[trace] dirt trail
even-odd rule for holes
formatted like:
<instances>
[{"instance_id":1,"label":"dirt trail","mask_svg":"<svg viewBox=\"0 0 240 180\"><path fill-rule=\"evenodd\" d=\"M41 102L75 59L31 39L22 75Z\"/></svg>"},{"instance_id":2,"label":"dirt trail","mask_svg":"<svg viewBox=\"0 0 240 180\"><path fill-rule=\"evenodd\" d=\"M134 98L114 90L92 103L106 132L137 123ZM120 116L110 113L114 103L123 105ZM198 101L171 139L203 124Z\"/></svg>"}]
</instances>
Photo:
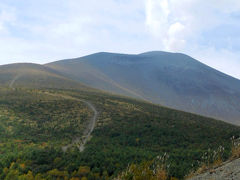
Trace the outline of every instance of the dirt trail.
<instances>
[{"instance_id":1,"label":"dirt trail","mask_svg":"<svg viewBox=\"0 0 240 180\"><path fill-rule=\"evenodd\" d=\"M232 160L234 161L224 163L223 165L214 169L208 171L208 172L201 174L187 180L240 180L240 159L235 159L237 160Z\"/></svg>"},{"instance_id":2,"label":"dirt trail","mask_svg":"<svg viewBox=\"0 0 240 180\"><path fill-rule=\"evenodd\" d=\"M80 152L84 151L85 145L90 138L91 134L94 129L97 120L98 114L98 112L92 103L88 101L80 99L65 95L60 94L46 93L44 93L52 96L61 97L65 99L68 99L82 102L86 104L89 108L90 109L92 110L94 114L89 121L88 125L86 126L82 136L77 138L73 139L72 143L62 147L62 150L65 152L71 147L75 145L77 146Z\"/></svg>"},{"instance_id":3,"label":"dirt trail","mask_svg":"<svg viewBox=\"0 0 240 180\"><path fill-rule=\"evenodd\" d=\"M9 84L9 88L13 88L14 83L22 76L19 74L15 76Z\"/></svg>"}]
</instances>

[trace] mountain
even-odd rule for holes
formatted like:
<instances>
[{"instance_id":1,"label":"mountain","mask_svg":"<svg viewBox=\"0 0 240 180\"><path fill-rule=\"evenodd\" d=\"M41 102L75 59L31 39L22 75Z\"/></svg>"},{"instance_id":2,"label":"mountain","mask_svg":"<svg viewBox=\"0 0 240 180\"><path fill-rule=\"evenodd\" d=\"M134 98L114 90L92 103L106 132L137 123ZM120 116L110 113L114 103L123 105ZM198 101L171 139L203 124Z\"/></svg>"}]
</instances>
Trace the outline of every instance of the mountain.
<instances>
[{"instance_id":1,"label":"mountain","mask_svg":"<svg viewBox=\"0 0 240 180\"><path fill-rule=\"evenodd\" d=\"M229 85L229 89L233 90L238 87L238 81L230 77L210 68L187 56L180 54L170 54L162 52L153 52L137 55L128 55L104 53L100 53L77 59L61 61L45 65L32 64L26 63L0 66L0 179L112 179L121 173L131 164L154 162L161 157L169 157L166 161L166 167L170 177L182 178L207 160L202 158L205 153L214 153L220 147L224 147L223 160L227 159L231 153L231 137L239 137L240 127L214 119L190 113L172 109L141 100L146 98L149 102L151 95L159 95L159 103L163 95L167 94L166 101L171 103L175 97L180 96L178 100L184 99L184 95L206 99L207 90L212 91L210 86L205 87L202 77L192 76L200 70L212 75L211 79L219 77L221 84ZM132 97L126 97L89 88L88 86L97 87L104 90ZM181 56L182 60L170 59L171 55ZM215 95L219 98L223 93L217 89ZM187 71L177 72L181 68L185 67ZM196 83L190 82L191 78L195 79ZM152 92L149 97L144 92ZM199 91L193 88L198 84ZM221 90L226 94L226 88ZM158 92L155 88L161 88ZM178 86L184 88L179 90ZM169 58L159 58L161 56Z\"/></svg>"},{"instance_id":2,"label":"mountain","mask_svg":"<svg viewBox=\"0 0 240 180\"><path fill-rule=\"evenodd\" d=\"M86 88L86 86L81 84L78 82L69 79L63 76L58 72L42 65L29 63L15 63L17 64L12 64L0 66L0 85L2 86L14 88L15 87L22 87L43 88L62 88L73 89Z\"/></svg>"},{"instance_id":3,"label":"mountain","mask_svg":"<svg viewBox=\"0 0 240 180\"><path fill-rule=\"evenodd\" d=\"M184 54L156 51L136 55L118 54L102 52L79 58L58 61L44 65L59 72L70 79L77 81L92 87L110 92L138 98L172 108L202 115L219 119L236 124L240 125L240 81L232 77L218 71Z\"/></svg>"}]
</instances>

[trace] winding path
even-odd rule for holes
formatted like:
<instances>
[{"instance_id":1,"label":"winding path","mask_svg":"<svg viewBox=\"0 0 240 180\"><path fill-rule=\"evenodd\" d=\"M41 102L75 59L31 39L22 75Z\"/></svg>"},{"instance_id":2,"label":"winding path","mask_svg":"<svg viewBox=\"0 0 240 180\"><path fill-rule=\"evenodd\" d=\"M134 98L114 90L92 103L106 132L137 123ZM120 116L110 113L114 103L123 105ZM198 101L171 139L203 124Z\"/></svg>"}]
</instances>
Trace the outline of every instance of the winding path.
<instances>
[{"instance_id":1,"label":"winding path","mask_svg":"<svg viewBox=\"0 0 240 180\"><path fill-rule=\"evenodd\" d=\"M92 110L94 114L89 121L88 125L86 126L84 132L83 130L83 135L72 140L72 143L62 147L62 150L65 152L70 148L75 145L77 146L80 152L84 151L85 146L88 141L90 138L91 134L94 129L98 116L98 112L95 107L91 102L84 100L80 99L65 95L61 94L55 94L47 92L44 93L46 94L57 97L61 97L65 99L75 100L76 101L83 102L85 104Z\"/></svg>"},{"instance_id":2,"label":"winding path","mask_svg":"<svg viewBox=\"0 0 240 180\"><path fill-rule=\"evenodd\" d=\"M83 133L83 137L82 141L78 146L80 152L82 152L84 149L85 144L86 144L89 139L91 134L94 129L98 115L98 113L95 107L89 102L84 100L79 100L85 103L94 113L93 117L90 119L89 123Z\"/></svg>"},{"instance_id":3,"label":"winding path","mask_svg":"<svg viewBox=\"0 0 240 180\"><path fill-rule=\"evenodd\" d=\"M13 78L9 84L9 88L13 88L14 83L22 76L19 74L17 75Z\"/></svg>"},{"instance_id":4,"label":"winding path","mask_svg":"<svg viewBox=\"0 0 240 180\"><path fill-rule=\"evenodd\" d=\"M68 99L77 101L82 102L88 106L88 108L92 110L94 114L92 118L89 121L88 125L86 126L82 136L77 138L73 139L72 143L68 145L62 147L62 150L65 152L71 147L74 145L76 145L78 148L80 152L84 151L85 145L90 138L91 134L94 129L97 120L98 114L98 112L92 103L88 101L72 97L67 95L59 94L55 94L47 92L44 93L46 94L57 97L61 97L65 99ZM9 88L13 88L14 83L21 77L20 73L19 75L16 75L9 84Z\"/></svg>"}]
</instances>

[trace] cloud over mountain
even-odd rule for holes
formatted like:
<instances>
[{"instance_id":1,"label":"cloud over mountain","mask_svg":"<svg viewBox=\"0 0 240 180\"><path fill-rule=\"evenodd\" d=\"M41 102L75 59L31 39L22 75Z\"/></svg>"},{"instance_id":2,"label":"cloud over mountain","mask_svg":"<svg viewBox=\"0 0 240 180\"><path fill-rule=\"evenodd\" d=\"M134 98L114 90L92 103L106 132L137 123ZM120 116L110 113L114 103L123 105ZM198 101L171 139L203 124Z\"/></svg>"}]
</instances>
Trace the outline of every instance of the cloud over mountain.
<instances>
[{"instance_id":1,"label":"cloud over mountain","mask_svg":"<svg viewBox=\"0 0 240 180\"><path fill-rule=\"evenodd\" d=\"M237 0L224 0L220 1L214 0L207 1L195 0L136 0L130 1L120 0L103 0L100 4L98 0L81 1L71 0L67 1L59 0L26 1L2 0L0 4L0 64L4 64L14 62L31 62L44 63L56 59L75 57L84 55L100 51L121 52L126 53L138 53L151 50L162 50L183 52L192 56L213 67L239 78L240 75L238 70L240 66L239 58L240 54L240 48L239 44L240 36L239 32L240 4Z\"/></svg>"}]
</instances>

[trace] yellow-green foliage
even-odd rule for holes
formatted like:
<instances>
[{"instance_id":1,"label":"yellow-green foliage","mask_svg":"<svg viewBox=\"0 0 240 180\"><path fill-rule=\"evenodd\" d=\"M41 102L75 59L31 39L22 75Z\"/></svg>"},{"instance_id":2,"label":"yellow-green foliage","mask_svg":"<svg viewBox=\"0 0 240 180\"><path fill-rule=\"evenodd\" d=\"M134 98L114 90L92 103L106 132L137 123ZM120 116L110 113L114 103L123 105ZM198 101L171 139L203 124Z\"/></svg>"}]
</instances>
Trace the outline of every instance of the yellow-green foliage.
<instances>
[{"instance_id":1,"label":"yellow-green foliage","mask_svg":"<svg viewBox=\"0 0 240 180\"><path fill-rule=\"evenodd\" d=\"M168 176L168 174L165 165L159 164L157 164L152 161L147 161L149 162L145 162L138 165L134 164L131 165L114 180L167 180Z\"/></svg>"},{"instance_id":2,"label":"yellow-green foliage","mask_svg":"<svg viewBox=\"0 0 240 180\"><path fill-rule=\"evenodd\" d=\"M8 93L0 90L0 102L2 102L0 105L0 138L7 138L8 143L10 138L16 143L20 144L28 142L33 142L41 143L43 147L50 141L55 142L60 145L65 143L69 143L74 136L81 136L86 123L91 117L93 113L85 104L79 101L66 99L60 97L56 97L43 93L38 90L18 90L12 91L11 89ZM5 142L1 139L0 146Z\"/></svg>"},{"instance_id":3,"label":"yellow-green foliage","mask_svg":"<svg viewBox=\"0 0 240 180\"><path fill-rule=\"evenodd\" d=\"M61 179L65 178L74 179L103 179L114 178L131 164L131 171L137 174L144 172L138 171L138 163L143 168L148 165L141 165L140 162L149 162L157 156L168 152L170 165L170 168L157 168L158 171L145 173L143 177L151 176L156 177L165 177L165 175L181 178L192 168L192 164L201 159L202 154L209 148L214 149L221 145L225 147L229 145L229 138L234 135L239 133L239 128L228 124L203 117L150 104L132 99L91 91L70 91L51 89L46 90L22 89L4 89L0 88L0 179L10 179L31 176L31 172L35 179ZM97 109L99 113L97 125L91 135L91 140L87 143L84 151L80 153L78 149L74 147L64 153L61 148L64 145L71 143L74 138L80 136L89 119L93 114L89 108L84 104L78 101L74 100L74 98L87 100L93 104ZM62 97L69 96L75 97L72 99L67 99ZM226 150L230 151L230 147Z\"/></svg>"},{"instance_id":4,"label":"yellow-green foliage","mask_svg":"<svg viewBox=\"0 0 240 180\"><path fill-rule=\"evenodd\" d=\"M236 138L234 135L231 139L232 143L232 154L231 158L233 159L240 158L240 138Z\"/></svg>"}]
</instances>

